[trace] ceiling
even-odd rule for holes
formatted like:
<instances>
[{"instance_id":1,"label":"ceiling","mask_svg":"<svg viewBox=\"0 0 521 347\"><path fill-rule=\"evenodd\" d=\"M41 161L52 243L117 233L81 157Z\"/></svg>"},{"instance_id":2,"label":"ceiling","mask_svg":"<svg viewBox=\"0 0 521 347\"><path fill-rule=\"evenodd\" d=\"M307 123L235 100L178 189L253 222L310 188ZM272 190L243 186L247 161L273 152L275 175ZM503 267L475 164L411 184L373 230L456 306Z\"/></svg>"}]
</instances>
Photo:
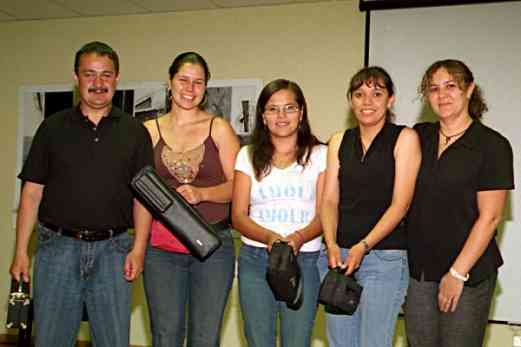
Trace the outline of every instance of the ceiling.
<instances>
[{"instance_id":1,"label":"ceiling","mask_svg":"<svg viewBox=\"0 0 521 347\"><path fill-rule=\"evenodd\" d=\"M290 4L312 2L326 2L332 0L0 0L0 22L14 21L35 20L105 16L160 13L168 12L198 10L241 7Z\"/></svg>"}]
</instances>

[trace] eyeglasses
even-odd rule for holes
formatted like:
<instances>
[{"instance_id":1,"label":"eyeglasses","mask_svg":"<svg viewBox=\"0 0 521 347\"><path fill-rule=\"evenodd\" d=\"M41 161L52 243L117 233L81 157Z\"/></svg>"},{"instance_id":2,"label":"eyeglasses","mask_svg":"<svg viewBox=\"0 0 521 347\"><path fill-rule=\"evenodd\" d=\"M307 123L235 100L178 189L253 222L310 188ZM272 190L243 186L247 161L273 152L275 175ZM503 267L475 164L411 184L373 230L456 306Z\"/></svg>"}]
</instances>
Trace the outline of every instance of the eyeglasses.
<instances>
[{"instance_id":1,"label":"eyeglasses","mask_svg":"<svg viewBox=\"0 0 521 347\"><path fill-rule=\"evenodd\" d=\"M264 113L268 115L273 115L277 114L277 115L282 112L285 114L290 114L298 112L300 109L298 105L289 104L281 107L271 105L265 108Z\"/></svg>"}]
</instances>

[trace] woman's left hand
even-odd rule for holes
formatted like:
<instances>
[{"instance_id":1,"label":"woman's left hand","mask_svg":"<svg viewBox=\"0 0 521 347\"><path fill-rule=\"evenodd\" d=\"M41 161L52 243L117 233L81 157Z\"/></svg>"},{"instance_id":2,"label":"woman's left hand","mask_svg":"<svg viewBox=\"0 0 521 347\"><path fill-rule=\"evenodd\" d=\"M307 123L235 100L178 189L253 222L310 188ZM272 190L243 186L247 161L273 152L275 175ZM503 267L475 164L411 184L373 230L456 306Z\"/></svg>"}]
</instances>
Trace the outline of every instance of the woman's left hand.
<instances>
[{"instance_id":1,"label":"woman's left hand","mask_svg":"<svg viewBox=\"0 0 521 347\"><path fill-rule=\"evenodd\" d=\"M455 311L464 288L464 282L460 280L455 278L447 272L442 278L439 285L438 296L438 303L440 311L446 313Z\"/></svg>"},{"instance_id":2,"label":"woman's left hand","mask_svg":"<svg viewBox=\"0 0 521 347\"><path fill-rule=\"evenodd\" d=\"M345 265L347 269L345 273L347 275L351 275L355 270L359 268L364 256L365 256L366 250L366 249L362 243L357 243L349 249L348 256L346 260Z\"/></svg>"},{"instance_id":3,"label":"woman's left hand","mask_svg":"<svg viewBox=\"0 0 521 347\"><path fill-rule=\"evenodd\" d=\"M191 185L181 185L175 190L179 193L191 204L194 205L199 203L204 200L203 199L203 195L201 189L193 186Z\"/></svg>"},{"instance_id":4,"label":"woman's left hand","mask_svg":"<svg viewBox=\"0 0 521 347\"><path fill-rule=\"evenodd\" d=\"M298 255L300 249L304 243L304 240L302 236L296 232L294 232L286 237L289 246L292 247L293 251L295 255Z\"/></svg>"}]
</instances>

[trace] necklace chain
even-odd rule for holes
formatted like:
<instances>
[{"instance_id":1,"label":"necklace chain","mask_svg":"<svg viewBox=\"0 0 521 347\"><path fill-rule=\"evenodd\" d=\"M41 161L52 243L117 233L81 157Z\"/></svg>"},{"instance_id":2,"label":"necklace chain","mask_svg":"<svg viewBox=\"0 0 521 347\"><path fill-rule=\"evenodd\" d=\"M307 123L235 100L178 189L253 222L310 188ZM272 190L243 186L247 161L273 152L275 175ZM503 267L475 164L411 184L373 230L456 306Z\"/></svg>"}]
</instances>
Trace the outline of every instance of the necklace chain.
<instances>
[{"instance_id":1,"label":"necklace chain","mask_svg":"<svg viewBox=\"0 0 521 347\"><path fill-rule=\"evenodd\" d=\"M448 145L451 140L463 134L467 131L470 126L470 124L461 131L451 135L447 135L445 134L440 125L439 131L440 133L445 139L444 145Z\"/></svg>"}]
</instances>

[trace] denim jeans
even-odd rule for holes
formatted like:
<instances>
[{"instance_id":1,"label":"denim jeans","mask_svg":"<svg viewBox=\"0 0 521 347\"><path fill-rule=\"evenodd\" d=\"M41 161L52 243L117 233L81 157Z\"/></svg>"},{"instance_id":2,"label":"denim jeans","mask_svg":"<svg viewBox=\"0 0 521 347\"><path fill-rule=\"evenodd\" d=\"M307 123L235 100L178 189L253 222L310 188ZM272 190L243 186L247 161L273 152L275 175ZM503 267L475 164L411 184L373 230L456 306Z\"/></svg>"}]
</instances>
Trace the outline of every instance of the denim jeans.
<instances>
[{"instance_id":1,"label":"denim jeans","mask_svg":"<svg viewBox=\"0 0 521 347\"><path fill-rule=\"evenodd\" d=\"M235 265L235 254L230 230L225 230L218 233L222 244L210 257L203 261L199 260L191 255L165 251L149 246L145 259L144 284L151 323L152 341L154 347L182 347L187 336L186 347L219 347L220 334L224 311L233 281Z\"/></svg>"},{"instance_id":2,"label":"denim jeans","mask_svg":"<svg viewBox=\"0 0 521 347\"><path fill-rule=\"evenodd\" d=\"M418 281L412 278L409 285L405 307L405 317L408 345L412 347L473 347L482 346L488 321L488 316L496 282L497 275L495 274L474 287L465 286L455 311L444 313L439 310L438 301L438 295L439 283L431 281Z\"/></svg>"},{"instance_id":3,"label":"denim jeans","mask_svg":"<svg viewBox=\"0 0 521 347\"><path fill-rule=\"evenodd\" d=\"M34 269L35 341L37 347L70 347L75 345L84 305L87 309L93 345L99 347L128 347L131 309L131 285L124 278L124 262L133 242L127 232L107 240L88 242L67 237L39 225L38 230L38 246Z\"/></svg>"},{"instance_id":4,"label":"denim jeans","mask_svg":"<svg viewBox=\"0 0 521 347\"><path fill-rule=\"evenodd\" d=\"M391 347L397 318L406 293L409 277L407 255L405 250L372 250L363 259L360 267L354 276L363 288L363 290L359 306L352 316L344 315L326 314L328 343L330 347ZM323 279L328 271L328 260L326 250L322 248L318 264ZM343 260L348 255L348 249L341 249Z\"/></svg>"},{"instance_id":5,"label":"denim jeans","mask_svg":"<svg viewBox=\"0 0 521 347\"><path fill-rule=\"evenodd\" d=\"M303 304L297 311L287 307L285 302L280 302L275 299L266 279L266 274L268 266L268 253L265 248L248 246L243 244L241 248L239 259L239 288L240 302L246 337L249 347L276 347L276 327L278 315L280 319L281 347L305 347L310 345L312 330L316 314L318 294L320 283L317 265L319 252L301 252L297 258L303 278Z\"/></svg>"}]
</instances>

